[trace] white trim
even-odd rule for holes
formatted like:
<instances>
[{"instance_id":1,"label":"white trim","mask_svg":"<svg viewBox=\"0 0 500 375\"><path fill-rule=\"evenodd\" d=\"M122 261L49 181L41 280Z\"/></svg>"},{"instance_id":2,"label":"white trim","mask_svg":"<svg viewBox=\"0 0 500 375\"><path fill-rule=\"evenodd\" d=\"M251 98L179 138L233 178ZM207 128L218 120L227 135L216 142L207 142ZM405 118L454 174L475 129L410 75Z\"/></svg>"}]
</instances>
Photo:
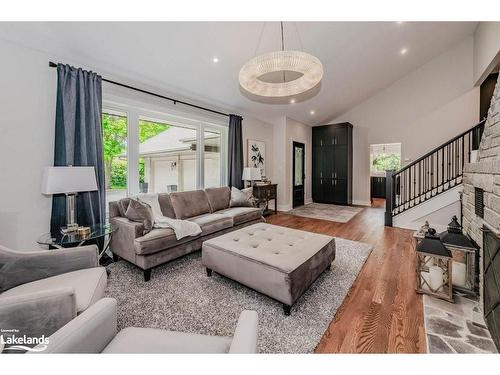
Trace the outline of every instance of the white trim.
<instances>
[{"instance_id":1,"label":"white trim","mask_svg":"<svg viewBox=\"0 0 500 375\"><path fill-rule=\"evenodd\" d=\"M370 208L371 204L371 201L367 200L369 201L363 200L353 200L352 203L354 205L365 206L369 206Z\"/></svg>"},{"instance_id":2,"label":"white trim","mask_svg":"<svg viewBox=\"0 0 500 375\"><path fill-rule=\"evenodd\" d=\"M279 203L277 207L278 211L287 212L285 211L290 211L292 209L292 205L288 204L284 205L279 205Z\"/></svg>"},{"instance_id":3,"label":"white trim","mask_svg":"<svg viewBox=\"0 0 500 375\"><path fill-rule=\"evenodd\" d=\"M303 203L308 204L314 203L313 202L312 198L305 198L305 202Z\"/></svg>"}]
</instances>

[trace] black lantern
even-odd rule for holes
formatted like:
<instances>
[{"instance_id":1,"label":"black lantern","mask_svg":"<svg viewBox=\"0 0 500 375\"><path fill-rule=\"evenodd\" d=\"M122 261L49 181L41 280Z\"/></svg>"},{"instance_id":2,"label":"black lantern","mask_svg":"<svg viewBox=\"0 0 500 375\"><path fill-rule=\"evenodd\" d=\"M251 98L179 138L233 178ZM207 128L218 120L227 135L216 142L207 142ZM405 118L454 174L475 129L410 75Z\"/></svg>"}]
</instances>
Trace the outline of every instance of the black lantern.
<instances>
[{"instance_id":1,"label":"black lantern","mask_svg":"<svg viewBox=\"0 0 500 375\"><path fill-rule=\"evenodd\" d=\"M452 257L451 253L441 242L438 236L427 234L418 244L416 248L416 268L417 284L416 289L417 293L428 294L448 301L453 302L452 287Z\"/></svg>"},{"instance_id":2,"label":"black lantern","mask_svg":"<svg viewBox=\"0 0 500 375\"><path fill-rule=\"evenodd\" d=\"M477 264L477 248L471 240L467 236L462 233L462 229L458 221L456 216L453 216L451 221L448 225L448 230L440 234L441 243L452 253L453 271L452 277L453 281L453 286L456 290L473 295L477 295L478 285L476 276Z\"/></svg>"}]
</instances>

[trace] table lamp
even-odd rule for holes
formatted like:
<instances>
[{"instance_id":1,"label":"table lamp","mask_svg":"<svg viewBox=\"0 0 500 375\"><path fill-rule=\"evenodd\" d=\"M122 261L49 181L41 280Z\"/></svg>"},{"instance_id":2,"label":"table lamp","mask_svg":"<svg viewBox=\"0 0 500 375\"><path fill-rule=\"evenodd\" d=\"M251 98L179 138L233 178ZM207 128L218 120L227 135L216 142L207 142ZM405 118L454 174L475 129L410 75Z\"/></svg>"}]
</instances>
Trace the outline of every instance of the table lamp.
<instances>
[{"instance_id":1,"label":"table lamp","mask_svg":"<svg viewBox=\"0 0 500 375\"><path fill-rule=\"evenodd\" d=\"M249 167L245 167L243 170L242 176L242 180L246 181L250 181L252 186L255 184L254 181L260 181L261 179L261 171L259 168Z\"/></svg>"},{"instance_id":2,"label":"table lamp","mask_svg":"<svg viewBox=\"0 0 500 375\"><path fill-rule=\"evenodd\" d=\"M67 228L60 228L65 232L71 232L77 230L78 226L75 219L76 213L76 195L80 192L97 191L97 184L94 166L88 167L76 167L71 166L67 167L45 167L43 175L41 193L45 195L66 194L66 212Z\"/></svg>"}]
</instances>

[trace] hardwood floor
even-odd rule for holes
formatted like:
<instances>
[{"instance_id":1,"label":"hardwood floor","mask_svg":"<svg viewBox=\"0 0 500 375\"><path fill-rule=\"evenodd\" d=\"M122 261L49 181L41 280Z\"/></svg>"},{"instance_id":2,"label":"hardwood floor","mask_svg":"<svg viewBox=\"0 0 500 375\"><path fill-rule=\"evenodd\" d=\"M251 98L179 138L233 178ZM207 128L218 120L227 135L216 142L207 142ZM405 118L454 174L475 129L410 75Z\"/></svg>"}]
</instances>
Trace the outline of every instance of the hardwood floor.
<instances>
[{"instance_id":1,"label":"hardwood floor","mask_svg":"<svg viewBox=\"0 0 500 375\"><path fill-rule=\"evenodd\" d=\"M412 231L404 229L384 227L384 200L374 202L373 207L364 209L346 224L289 215L282 213L268 217L269 223L373 244L374 248L367 260L346 298L333 319L316 349L316 353L425 353L425 340L422 298L415 293L415 261Z\"/></svg>"}]
</instances>

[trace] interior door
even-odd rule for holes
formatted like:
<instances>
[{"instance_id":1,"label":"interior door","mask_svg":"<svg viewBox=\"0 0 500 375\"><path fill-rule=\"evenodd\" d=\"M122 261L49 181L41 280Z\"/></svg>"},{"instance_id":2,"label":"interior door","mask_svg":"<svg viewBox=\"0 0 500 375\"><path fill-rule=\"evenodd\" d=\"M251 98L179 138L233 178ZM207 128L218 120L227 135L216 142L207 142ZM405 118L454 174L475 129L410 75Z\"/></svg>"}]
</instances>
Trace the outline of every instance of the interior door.
<instances>
[{"instance_id":1,"label":"interior door","mask_svg":"<svg viewBox=\"0 0 500 375\"><path fill-rule=\"evenodd\" d=\"M292 194L293 198L293 207L304 205L305 189L305 144L297 142L293 142L293 190Z\"/></svg>"}]
</instances>

